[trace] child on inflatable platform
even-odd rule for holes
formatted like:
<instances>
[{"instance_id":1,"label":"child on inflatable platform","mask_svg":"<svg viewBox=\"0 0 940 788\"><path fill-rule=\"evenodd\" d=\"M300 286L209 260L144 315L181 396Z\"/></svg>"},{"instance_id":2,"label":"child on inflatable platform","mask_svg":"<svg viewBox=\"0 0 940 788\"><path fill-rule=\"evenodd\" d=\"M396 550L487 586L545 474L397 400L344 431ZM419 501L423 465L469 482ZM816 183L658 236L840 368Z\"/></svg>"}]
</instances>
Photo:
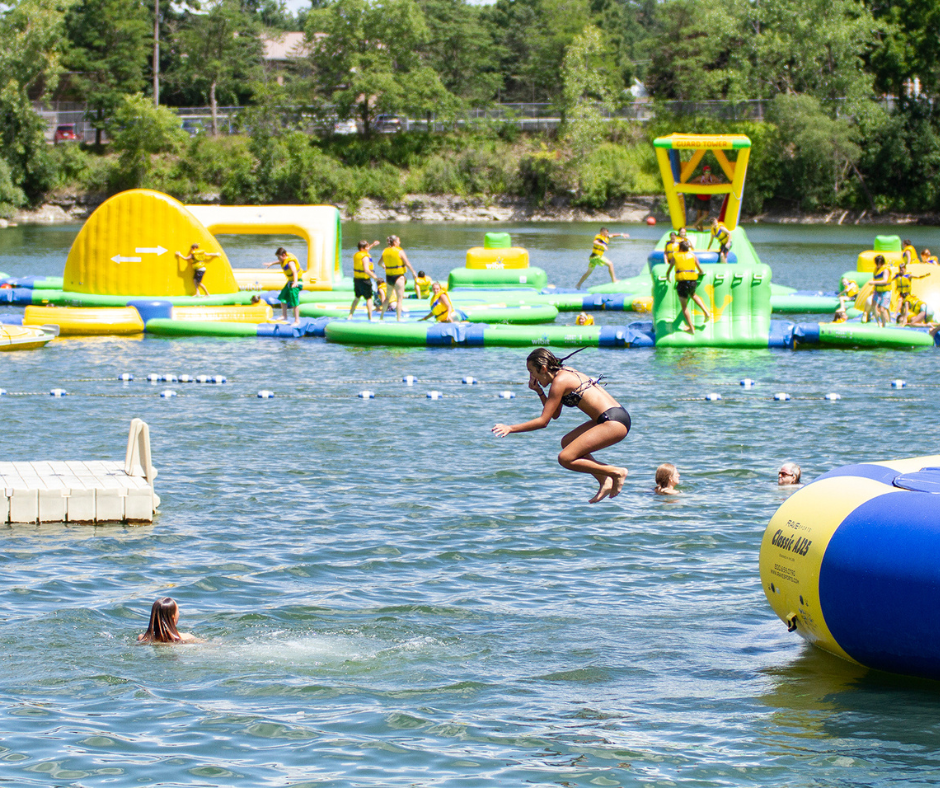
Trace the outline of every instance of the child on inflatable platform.
<instances>
[{"instance_id":1,"label":"child on inflatable platform","mask_svg":"<svg viewBox=\"0 0 940 788\"><path fill-rule=\"evenodd\" d=\"M615 237L626 238L630 237L628 234L622 233L611 234L606 227L602 227L599 232L594 238L592 246L592 250L588 262L588 269L578 282L577 286L578 290L593 272L595 268L600 265L604 265L608 268L612 283L617 281L612 261L607 258L606 255L610 239Z\"/></svg>"},{"instance_id":2,"label":"child on inflatable platform","mask_svg":"<svg viewBox=\"0 0 940 788\"><path fill-rule=\"evenodd\" d=\"M285 248L281 247L276 250L276 260L262 264L266 268L278 264L282 269L287 281L278 295L278 300L281 304L282 314L282 319L287 322L287 309L292 309L294 317L294 325L299 325L300 321L299 308L299 298L302 287L300 262L297 257L287 252Z\"/></svg>"},{"instance_id":3,"label":"child on inflatable platform","mask_svg":"<svg viewBox=\"0 0 940 788\"><path fill-rule=\"evenodd\" d=\"M883 255L878 254L874 259L875 269L872 281L874 289L873 301L875 320L881 327L885 327L890 318L890 304L893 291L891 271Z\"/></svg>"},{"instance_id":4,"label":"child on inflatable platform","mask_svg":"<svg viewBox=\"0 0 940 788\"><path fill-rule=\"evenodd\" d=\"M727 256L732 246L731 232L716 218L712 220L710 238L706 251L710 249L713 241L717 240L719 247L719 259L721 263L727 263Z\"/></svg>"},{"instance_id":5,"label":"child on inflatable platform","mask_svg":"<svg viewBox=\"0 0 940 788\"><path fill-rule=\"evenodd\" d=\"M703 311L706 323L710 318L706 305L696 291L699 276L704 275L704 271L692 251L687 241L680 241L679 246L679 251L675 253L667 269L666 276L668 282L671 271L675 268L676 292L680 302L681 311L688 326L687 333L694 335L695 329L688 301L690 297Z\"/></svg>"},{"instance_id":6,"label":"child on inflatable platform","mask_svg":"<svg viewBox=\"0 0 940 788\"><path fill-rule=\"evenodd\" d=\"M940 264L940 260L934 255L932 255L929 249L925 248L921 253L921 257L920 262L925 264L936 265Z\"/></svg>"},{"instance_id":7,"label":"child on inflatable platform","mask_svg":"<svg viewBox=\"0 0 940 788\"><path fill-rule=\"evenodd\" d=\"M415 297L419 299L428 298L431 292L431 287L433 283L432 279L426 275L425 271L419 270L417 276L414 281L415 293Z\"/></svg>"},{"instance_id":8,"label":"child on inflatable platform","mask_svg":"<svg viewBox=\"0 0 940 788\"><path fill-rule=\"evenodd\" d=\"M424 321L429 319L433 316L439 322L454 323L457 316L456 311L447 293L439 282L433 282L431 287L430 306L430 311L419 321Z\"/></svg>"},{"instance_id":9,"label":"child on inflatable platform","mask_svg":"<svg viewBox=\"0 0 940 788\"><path fill-rule=\"evenodd\" d=\"M207 264L213 259L220 256L220 253L201 252L199 243L195 243L190 246L189 254L185 256L178 250L175 254L178 259L193 263L193 279L196 290L194 295L200 296L200 290L204 291L205 296L209 295L207 288L201 283L207 270Z\"/></svg>"},{"instance_id":10,"label":"child on inflatable platform","mask_svg":"<svg viewBox=\"0 0 940 788\"><path fill-rule=\"evenodd\" d=\"M371 280L379 281L373 270L373 262L369 253L372 248L379 245L378 239L370 243L362 239L357 246L357 251L354 255L353 266L354 296L347 319L352 319L360 299L364 299L368 321L372 321L372 304L373 292Z\"/></svg>"},{"instance_id":11,"label":"child on inflatable platform","mask_svg":"<svg viewBox=\"0 0 940 788\"><path fill-rule=\"evenodd\" d=\"M675 465L668 463L663 463L657 469L655 475L655 485L654 493L661 495L678 495L679 493L675 488L680 480L680 475Z\"/></svg>"}]
</instances>

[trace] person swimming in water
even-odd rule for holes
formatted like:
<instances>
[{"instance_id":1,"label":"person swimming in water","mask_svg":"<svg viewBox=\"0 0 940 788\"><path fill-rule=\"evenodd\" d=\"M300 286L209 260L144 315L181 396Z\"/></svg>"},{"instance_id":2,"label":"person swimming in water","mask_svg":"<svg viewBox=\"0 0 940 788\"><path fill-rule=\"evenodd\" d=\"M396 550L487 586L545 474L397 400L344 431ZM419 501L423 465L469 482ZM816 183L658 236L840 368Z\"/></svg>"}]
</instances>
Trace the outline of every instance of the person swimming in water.
<instances>
[{"instance_id":1,"label":"person swimming in water","mask_svg":"<svg viewBox=\"0 0 940 788\"><path fill-rule=\"evenodd\" d=\"M180 614L177 602L168 596L155 601L152 606L148 628L146 632L139 635L137 639L138 643L161 643L168 644L199 643L203 641L189 633L182 633L178 631L177 626Z\"/></svg>"},{"instance_id":2,"label":"person swimming in water","mask_svg":"<svg viewBox=\"0 0 940 788\"><path fill-rule=\"evenodd\" d=\"M529 421L514 425L497 424L491 429L499 438L513 433L534 431L545 427L560 416L562 406L580 408L590 419L564 436L561 442L562 450L558 456L558 463L570 471L592 474L599 484L598 492L589 500L593 504L607 497L614 498L620 493L628 473L628 469L598 462L591 453L620 442L629 434L631 423L629 413L599 384L600 378L592 378L562 364L574 353L560 359L544 347L529 353L526 364L529 375L529 388L537 394L543 406L541 415ZM544 386L549 386L548 395L543 390Z\"/></svg>"}]
</instances>

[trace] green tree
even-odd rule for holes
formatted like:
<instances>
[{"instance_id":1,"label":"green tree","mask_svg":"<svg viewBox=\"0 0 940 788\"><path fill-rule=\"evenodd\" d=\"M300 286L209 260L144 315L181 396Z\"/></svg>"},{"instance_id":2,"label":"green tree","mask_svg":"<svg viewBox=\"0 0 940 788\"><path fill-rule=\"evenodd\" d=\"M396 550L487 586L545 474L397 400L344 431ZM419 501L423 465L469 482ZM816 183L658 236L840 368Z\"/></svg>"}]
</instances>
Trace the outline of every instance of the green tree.
<instances>
[{"instance_id":1,"label":"green tree","mask_svg":"<svg viewBox=\"0 0 940 788\"><path fill-rule=\"evenodd\" d=\"M486 104L495 98L503 82L498 69L497 46L492 27L478 6L472 5L465 0L419 0L429 31L426 47L428 64L439 76L441 82L448 92L474 106Z\"/></svg>"},{"instance_id":2,"label":"green tree","mask_svg":"<svg viewBox=\"0 0 940 788\"><path fill-rule=\"evenodd\" d=\"M175 37L178 59L170 78L175 82L185 83L197 88L208 101L211 112L211 132L214 137L218 134L218 97L234 97L238 87L260 76L262 47L255 20L242 10L238 0L219 0L204 14L189 14Z\"/></svg>"},{"instance_id":3,"label":"green tree","mask_svg":"<svg viewBox=\"0 0 940 788\"><path fill-rule=\"evenodd\" d=\"M114 112L123 100L124 95L142 90L146 84L147 58L151 48L152 22L148 7L135 0L80 0L69 11L66 17L68 48L65 58L65 65L71 73L70 82L87 104L86 115L96 131L96 144L100 145L102 132L106 129Z\"/></svg>"},{"instance_id":4,"label":"green tree","mask_svg":"<svg viewBox=\"0 0 940 788\"><path fill-rule=\"evenodd\" d=\"M153 167L153 157L159 154L178 153L187 139L186 133L181 129L178 116L166 107L154 107L152 101L140 93L126 96L115 114L115 128L112 144L113 150L119 154L119 167L120 187L134 188L143 186Z\"/></svg>"},{"instance_id":5,"label":"green tree","mask_svg":"<svg viewBox=\"0 0 940 788\"><path fill-rule=\"evenodd\" d=\"M340 118L358 117L367 136L371 133L376 114L409 111L426 114L430 109L449 106L450 95L435 72L423 60L429 34L421 9L414 0L338 0L326 9L309 13L306 32L312 73L312 103L323 109L334 108Z\"/></svg>"},{"instance_id":6,"label":"green tree","mask_svg":"<svg viewBox=\"0 0 940 788\"><path fill-rule=\"evenodd\" d=\"M616 64L609 49L605 47L601 31L594 26L588 24L567 49L562 68L563 81L562 104L566 121L566 135L571 142L576 158L583 158L598 144L605 132L605 114L609 114L614 108L614 96L621 78L616 71Z\"/></svg>"},{"instance_id":7,"label":"green tree","mask_svg":"<svg viewBox=\"0 0 940 788\"><path fill-rule=\"evenodd\" d=\"M929 98L936 98L940 93L940 49L937 32L940 28L940 5L934 0L868 0L868 6L879 27L875 30L877 46L870 53L869 62L875 78L877 87L898 97L902 103L910 99L906 86L916 78L920 81L922 92Z\"/></svg>"},{"instance_id":8,"label":"green tree","mask_svg":"<svg viewBox=\"0 0 940 788\"><path fill-rule=\"evenodd\" d=\"M39 197L54 181L54 168L48 153L45 137L46 123L33 108L30 95L44 97L56 87L61 71L61 49L67 0L17 0L0 8L0 155L7 163L9 170L8 182L30 200ZM8 188L6 194L17 194Z\"/></svg>"}]
</instances>

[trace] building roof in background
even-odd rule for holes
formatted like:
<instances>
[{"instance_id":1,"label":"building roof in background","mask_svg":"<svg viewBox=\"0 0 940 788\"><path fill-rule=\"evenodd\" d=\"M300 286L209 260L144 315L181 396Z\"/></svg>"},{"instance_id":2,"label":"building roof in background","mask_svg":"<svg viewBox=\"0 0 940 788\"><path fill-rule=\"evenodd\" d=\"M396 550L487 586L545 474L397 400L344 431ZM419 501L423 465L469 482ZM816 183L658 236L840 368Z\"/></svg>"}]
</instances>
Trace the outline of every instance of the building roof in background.
<instances>
[{"instance_id":1,"label":"building roof in background","mask_svg":"<svg viewBox=\"0 0 940 788\"><path fill-rule=\"evenodd\" d=\"M305 56L307 54L307 50L303 32L285 32L276 37L264 38L264 61L285 61Z\"/></svg>"}]
</instances>

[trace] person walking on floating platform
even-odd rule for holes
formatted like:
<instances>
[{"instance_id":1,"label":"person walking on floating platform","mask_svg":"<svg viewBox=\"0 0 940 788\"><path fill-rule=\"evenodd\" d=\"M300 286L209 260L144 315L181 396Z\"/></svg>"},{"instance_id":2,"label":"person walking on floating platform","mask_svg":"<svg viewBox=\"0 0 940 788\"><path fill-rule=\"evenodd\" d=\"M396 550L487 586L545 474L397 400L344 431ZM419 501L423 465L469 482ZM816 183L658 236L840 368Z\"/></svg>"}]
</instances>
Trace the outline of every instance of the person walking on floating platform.
<instances>
[{"instance_id":1,"label":"person walking on floating platform","mask_svg":"<svg viewBox=\"0 0 940 788\"><path fill-rule=\"evenodd\" d=\"M404 298L406 270L410 271L413 279L417 278L416 272L411 265L406 254L402 248L399 236L392 235L387 238L387 247L382 254L381 261L385 271L385 277L387 288L380 310L380 320L384 320L385 313L393 294L397 295L396 306L396 319L400 322L402 313L402 302Z\"/></svg>"},{"instance_id":2,"label":"person walking on floating platform","mask_svg":"<svg viewBox=\"0 0 940 788\"><path fill-rule=\"evenodd\" d=\"M300 320L299 311L299 295L302 288L300 263L296 256L287 252L285 248L281 247L276 250L276 260L262 265L266 268L275 265L280 265L287 279L286 283L278 295L278 299L281 304L283 321L287 321L287 309L292 308L294 317L294 325L299 325Z\"/></svg>"},{"instance_id":3,"label":"person walking on floating platform","mask_svg":"<svg viewBox=\"0 0 940 788\"><path fill-rule=\"evenodd\" d=\"M577 407L588 416L589 420L565 435L561 440L562 450L558 456L559 465L571 471L591 474L598 481L599 489L589 502L594 504L607 497L614 498L620 493L628 473L628 469L598 462L593 456L593 452L615 445L624 439L630 431L631 421L629 413L599 384L601 377L592 378L562 364L574 353L561 359L557 358L546 348L539 348L529 354L526 364L529 375L529 388L538 395L543 407L541 415L529 421L514 425L496 424L491 431L501 438L513 433L534 431L545 427L560 416L562 407ZM549 386L548 395L543 390L544 386Z\"/></svg>"},{"instance_id":4,"label":"person walking on floating platform","mask_svg":"<svg viewBox=\"0 0 940 788\"><path fill-rule=\"evenodd\" d=\"M431 285L430 308L428 314L419 319L422 321L435 317L438 322L444 322L451 323L455 322L456 311L449 296L442 286L439 282L435 282Z\"/></svg>"},{"instance_id":5,"label":"person walking on floating platform","mask_svg":"<svg viewBox=\"0 0 940 788\"><path fill-rule=\"evenodd\" d=\"M707 308L699 295L695 292L700 274L704 276L704 272L694 254L691 250L687 241L682 241L679 245L679 251L675 253L667 269L666 276L668 282L671 271L675 268L676 291L680 301L681 310L688 327L687 333L694 335L695 331L691 311L687 305L690 298L702 309L706 323L710 318Z\"/></svg>"},{"instance_id":6,"label":"person walking on floating platform","mask_svg":"<svg viewBox=\"0 0 940 788\"><path fill-rule=\"evenodd\" d=\"M887 265L884 256L879 254L874 258L875 270L872 280L874 292L873 297L873 302L875 318L881 327L885 327L890 318L890 305L892 294L892 277L890 269Z\"/></svg>"},{"instance_id":7,"label":"person walking on floating platform","mask_svg":"<svg viewBox=\"0 0 940 788\"><path fill-rule=\"evenodd\" d=\"M202 281L207 269L207 263L213 259L221 256L220 253L214 253L201 251L199 243L195 243L190 246L189 254L184 256L179 250L175 254L177 258L193 264L193 279L196 291L194 295L199 296L202 289L206 297L210 294L207 289L202 283Z\"/></svg>"},{"instance_id":8,"label":"person walking on floating platform","mask_svg":"<svg viewBox=\"0 0 940 788\"><path fill-rule=\"evenodd\" d=\"M593 272L596 267L600 265L604 265L608 268L612 283L617 281L615 274L613 263L606 256L607 251L610 239L615 237L626 238L631 237L627 234L623 233L610 234L607 228L602 227L599 232L594 238L591 252L588 262L588 268L577 284L577 288L580 289L582 285Z\"/></svg>"},{"instance_id":9,"label":"person walking on floating platform","mask_svg":"<svg viewBox=\"0 0 940 788\"><path fill-rule=\"evenodd\" d=\"M671 231L668 239L664 246L664 261L668 264L673 263L673 254L677 251L679 240L676 231Z\"/></svg>"},{"instance_id":10,"label":"person walking on floating platform","mask_svg":"<svg viewBox=\"0 0 940 788\"><path fill-rule=\"evenodd\" d=\"M732 245L731 232L716 217L711 224L711 232L709 242L706 251L710 249L713 241L717 240L719 247L719 259L721 263L727 263L727 257Z\"/></svg>"},{"instance_id":11,"label":"person walking on floating platform","mask_svg":"<svg viewBox=\"0 0 940 788\"><path fill-rule=\"evenodd\" d=\"M354 297L347 320L352 318L361 298L365 299L365 303L368 320L372 321L372 300L373 296L372 279L379 281L373 270L373 261L368 252L374 247L381 243L377 240L370 243L362 239L358 244L358 251L354 254L353 263Z\"/></svg>"},{"instance_id":12,"label":"person walking on floating platform","mask_svg":"<svg viewBox=\"0 0 940 788\"><path fill-rule=\"evenodd\" d=\"M902 261L908 264L918 261L918 256L915 248L909 239L905 239L903 242L902 255Z\"/></svg>"}]
</instances>

